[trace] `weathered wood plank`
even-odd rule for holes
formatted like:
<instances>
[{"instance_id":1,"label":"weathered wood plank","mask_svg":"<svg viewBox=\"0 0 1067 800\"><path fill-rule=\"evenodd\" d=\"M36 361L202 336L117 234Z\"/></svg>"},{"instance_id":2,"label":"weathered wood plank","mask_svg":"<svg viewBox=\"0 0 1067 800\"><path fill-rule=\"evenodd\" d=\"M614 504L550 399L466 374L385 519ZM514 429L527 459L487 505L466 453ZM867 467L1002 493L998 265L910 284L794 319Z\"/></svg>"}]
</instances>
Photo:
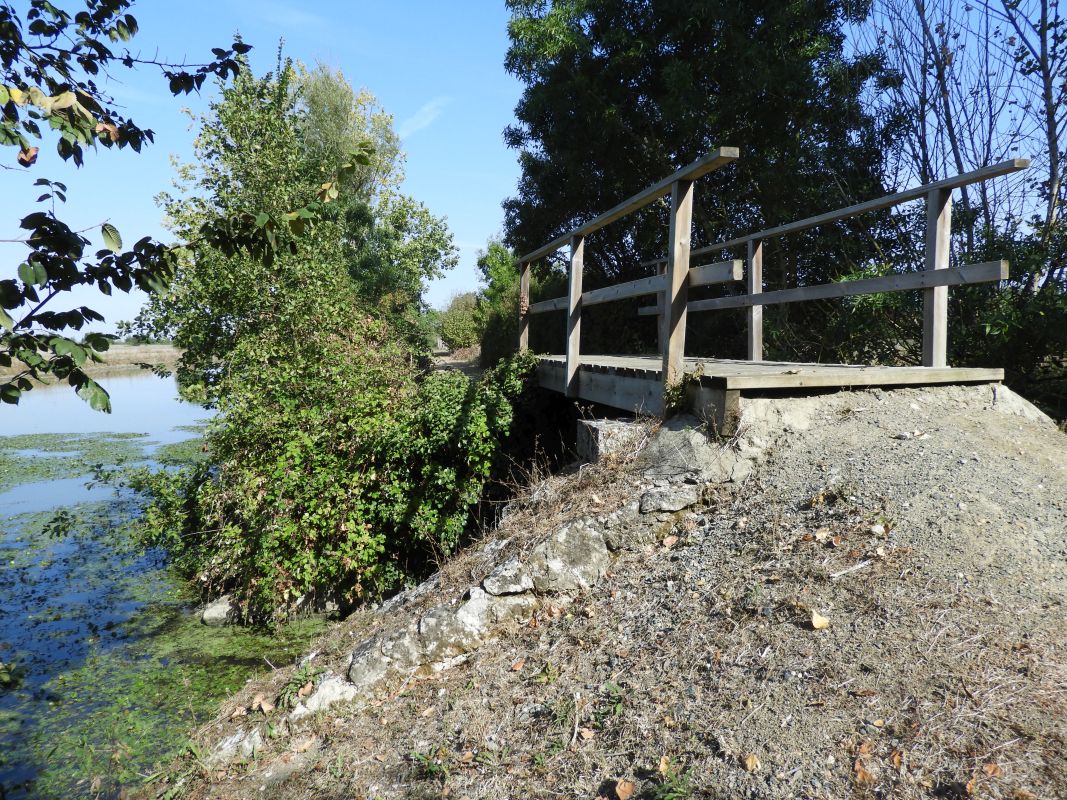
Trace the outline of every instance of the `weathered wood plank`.
<instances>
[{"instance_id":1,"label":"weathered wood plank","mask_svg":"<svg viewBox=\"0 0 1067 800\"><path fill-rule=\"evenodd\" d=\"M713 263L691 267L689 271L689 284L692 287L742 280L744 272L742 259L736 259L727 261Z\"/></svg>"},{"instance_id":2,"label":"weathered wood plank","mask_svg":"<svg viewBox=\"0 0 1067 800\"><path fill-rule=\"evenodd\" d=\"M519 310L519 352L526 352L529 348L529 325L530 321L529 296L532 264L525 262L520 265L520 287Z\"/></svg>"},{"instance_id":3,"label":"weathered wood plank","mask_svg":"<svg viewBox=\"0 0 1067 800\"><path fill-rule=\"evenodd\" d=\"M889 367L854 368L844 370L797 370L792 373L788 372L726 376L721 379L721 387L730 390L813 388L941 384L949 383L996 382L1003 380L1004 373L1002 369L967 368Z\"/></svg>"},{"instance_id":4,"label":"weathered wood plank","mask_svg":"<svg viewBox=\"0 0 1067 800\"><path fill-rule=\"evenodd\" d=\"M662 330L662 377L664 388L670 387L681 381L684 375L684 353L686 329L690 262L690 251L694 190L693 180L680 180L674 183L671 193L671 210L668 245L669 249L666 277L664 312L660 319Z\"/></svg>"},{"instance_id":5,"label":"weathered wood plank","mask_svg":"<svg viewBox=\"0 0 1067 800\"><path fill-rule=\"evenodd\" d=\"M1008 275L1008 261L995 261L940 270L897 274L881 277L766 292L761 294L734 296L695 301L689 304L689 312L748 307L754 305L772 305L813 300L831 299L884 292L902 291L1004 280Z\"/></svg>"},{"instance_id":6,"label":"weathered wood plank","mask_svg":"<svg viewBox=\"0 0 1067 800\"><path fill-rule=\"evenodd\" d=\"M568 309L568 297L559 297L530 304L528 311L529 314L536 314Z\"/></svg>"},{"instance_id":7,"label":"weathered wood plank","mask_svg":"<svg viewBox=\"0 0 1067 800\"><path fill-rule=\"evenodd\" d=\"M662 275L657 275L585 292L582 297L583 304L586 306L605 303L623 299L662 292L666 284L666 277Z\"/></svg>"},{"instance_id":8,"label":"weathered wood plank","mask_svg":"<svg viewBox=\"0 0 1067 800\"><path fill-rule=\"evenodd\" d=\"M742 280L744 272L742 259L733 260L691 267L689 273L689 287L715 284ZM642 316L658 315L662 313L663 302L661 297L656 306L640 307L637 313ZM662 264L659 268L664 269L666 265Z\"/></svg>"},{"instance_id":9,"label":"weathered wood plank","mask_svg":"<svg viewBox=\"0 0 1067 800\"><path fill-rule=\"evenodd\" d=\"M948 271L951 239L952 189L936 189L927 195L925 251L925 267L928 273ZM923 290L923 319L922 364L927 367L943 367L947 365L947 318L948 296L947 285L934 285Z\"/></svg>"},{"instance_id":10,"label":"weathered wood plank","mask_svg":"<svg viewBox=\"0 0 1067 800\"><path fill-rule=\"evenodd\" d=\"M559 250L575 237L585 236L647 205L670 192L675 182L682 180L694 180L731 162L739 157L739 148L724 146L680 169L666 178L625 200L613 208L569 232L558 237L551 242L521 257L519 261L528 262L535 261Z\"/></svg>"},{"instance_id":11,"label":"weathered wood plank","mask_svg":"<svg viewBox=\"0 0 1067 800\"><path fill-rule=\"evenodd\" d=\"M748 295L753 298L763 293L763 242L759 240L747 242L747 263L746 283ZM754 303L747 309L747 325L746 338L748 359L752 361L760 361L763 357L763 311L762 306Z\"/></svg>"},{"instance_id":12,"label":"weathered wood plank","mask_svg":"<svg viewBox=\"0 0 1067 800\"><path fill-rule=\"evenodd\" d=\"M690 359L685 360L686 372L695 371L699 366L703 373L701 383L724 390L743 390L918 385L954 383L997 382L1003 380L1004 373L1002 369L972 368L887 367L882 366L799 364L784 362L753 362L723 359ZM646 410L651 410L661 389L659 359L653 356L596 356L583 356L579 368L579 396L592 401L632 410L637 402L642 402ZM541 386L563 392L565 356L539 356L538 374Z\"/></svg>"},{"instance_id":13,"label":"weathered wood plank","mask_svg":"<svg viewBox=\"0 0 1067 800\"><path fill-rule=\"evenodd\" d=\"M580 355L581 316L582 310L582 283L584 264L584 237L575 236L570 244L569 283L569 307L567 325L567 341L565 378L567 396L576 398L578 391L577 373Z\"/></svg>"}]
</instances>

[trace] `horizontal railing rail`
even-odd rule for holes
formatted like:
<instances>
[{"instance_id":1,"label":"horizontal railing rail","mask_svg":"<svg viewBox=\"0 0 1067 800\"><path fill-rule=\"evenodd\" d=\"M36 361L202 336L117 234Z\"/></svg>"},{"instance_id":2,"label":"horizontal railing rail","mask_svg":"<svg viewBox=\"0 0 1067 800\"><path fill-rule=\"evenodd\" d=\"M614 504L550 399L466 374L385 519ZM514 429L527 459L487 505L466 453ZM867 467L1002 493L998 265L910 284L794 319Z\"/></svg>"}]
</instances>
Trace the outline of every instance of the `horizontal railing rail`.
<instances>
[{"instance_id":1,"label":"horizontal railing rail","mask_svg":"<svg viewBox=\"0 0 1067 800\"><path fill-rule=\"evenodd\" d=\"M581 299L583 307L652 294L658 294L665 290L667 283L665 273L597 289L583 292ZM729 261L693 267L689 271L689 286L692 287L737 281L743 279L743 260L738 259ZM535 314L563 310L567 308L568 297L560 297L529 304L528 313Z\"/></svg>"},{"instance_id":2,"label":"horizontal railing rail","mask_svg":"<svg viewBox=\"0 0 1067 800\"><path fill-rule=\"evenodd\" d=\"M958 188L1027 169L1030 164L1029 158L1010 160L879 198L793 222L758 231L720 243L713 244L691 250L691 258L730 249L753 241L783 236L871 212L889 208L926 197L931 192ZM640 266L654 266L666 263L666 257L643 261Z\"/></svg>"}]
</instances>

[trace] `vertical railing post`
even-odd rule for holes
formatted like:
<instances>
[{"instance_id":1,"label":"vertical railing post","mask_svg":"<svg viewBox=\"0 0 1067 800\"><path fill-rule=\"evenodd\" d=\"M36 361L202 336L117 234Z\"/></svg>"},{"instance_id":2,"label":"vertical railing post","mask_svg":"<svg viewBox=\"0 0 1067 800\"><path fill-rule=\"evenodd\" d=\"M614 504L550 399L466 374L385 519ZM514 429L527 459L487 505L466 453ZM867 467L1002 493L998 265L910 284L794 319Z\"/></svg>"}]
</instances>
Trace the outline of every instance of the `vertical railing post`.
<instances>
[{"instance_id":1,"label":"vertical railing post","mask_svg":"<svg viewBox=\"0 0 1067 800\"><path fill-rule=\"evenodd\" d=\"M580 349L582 278L584 254L584 236L575 236L571 238L570 249L569 280L565 377L565 390L568 397L578 397L578 374L580 355Z\"/></svg>"},{"instance_id":2,"label":"vertical railing post","mask_svg":"<svg viewBox=\"0 0 1067 800\"><path fill-rule=\"evenodd\" d=\"M531 263L520 263L519 310L519 336L518 347L520 353L529 350L529 324L530 320L529 307L529 302Z\"/></svg>"},{"instance_id":3,"label":"vertical railing post","mask_svg":"<svg viewBox=\"0 0 1067 800\"><path fill-rule=\"evenodd\" d=\"M664 290L656 294L657 302L657 317L656 321L658 342L657 347L660 353L664 352L666 346L665 341L665 334L663 321L665 312L666 299L666 291ZM660 275L665 275L667 270L667 262L662 262L657 265L657 273Z\"/></svg>"},{"instance_id":4,"label":"vertical railing post","mask_svg":"<svg viewBox=\"0 0 1067 800\"><path fill-rule=\"evenodd\" d=\"M747 308L747 360L752 361L763 361L763 305L752 305ZM762 294L763 286L763 240L748 240L747 248L746 290L749 295Z\"/></svg>"},{"instance_id":5,"label":"vertical railing post","mask_svg":"<svg viewBox=\"0 0 1067 800\"><path fill-rule=\"evenodd\" d=\"M952 189L934 189L926 195L925 270L947 269L949 265L951 231ZM948 290L946 286L923 289L923 320L922 365L926 367L947 367L947 306Z\"/></svg>"},{"instance_id":6,"label":"vertical railing post","mask_svg":"<svg viewBox=\"0 0 1067 800\"><path fill-rule=\"evenodd\" d=\"M662 378L665 389L679 383L684 376L684 356L689 278L690 247L694 190L692 181L680 180L672 185L669 233L667 271L661 327Z\"/></svg>"}]
</instances>

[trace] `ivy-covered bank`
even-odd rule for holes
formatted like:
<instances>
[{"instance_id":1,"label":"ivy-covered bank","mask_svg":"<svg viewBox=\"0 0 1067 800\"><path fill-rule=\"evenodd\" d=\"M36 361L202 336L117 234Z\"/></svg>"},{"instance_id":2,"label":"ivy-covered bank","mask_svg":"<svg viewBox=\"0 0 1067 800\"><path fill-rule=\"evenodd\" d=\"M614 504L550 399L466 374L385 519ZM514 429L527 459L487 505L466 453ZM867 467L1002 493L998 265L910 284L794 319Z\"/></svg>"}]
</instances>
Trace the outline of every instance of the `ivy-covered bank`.
<instances>
[{"instance_id":1,"label":"ivy-covered bank","mask_svg":"<svg viewBox=\"0 0 1067 800\"><path fill-rule=\"evenodd\" d=\"M124 523L139 512L141 501L127 493L117 495L108 487L84 488L95 465L171 464L203 455L199 437L161 443L152 436L128 433L30 434L0 437L0 690L0 797L114 796L121 787L136 785L185 747L191 730L214 714L219 700L271 665L289 664L327 624L323 618L301 618L274 632L242 628L205 628L193 613L199 599L167 563L159 549L145 549L133 542ZM155 406L160 420L169 419L168 407ZM27 401L26 413L48 392ZM169 438L193 434L168 430Z\"/></svg>"}]
</instances>

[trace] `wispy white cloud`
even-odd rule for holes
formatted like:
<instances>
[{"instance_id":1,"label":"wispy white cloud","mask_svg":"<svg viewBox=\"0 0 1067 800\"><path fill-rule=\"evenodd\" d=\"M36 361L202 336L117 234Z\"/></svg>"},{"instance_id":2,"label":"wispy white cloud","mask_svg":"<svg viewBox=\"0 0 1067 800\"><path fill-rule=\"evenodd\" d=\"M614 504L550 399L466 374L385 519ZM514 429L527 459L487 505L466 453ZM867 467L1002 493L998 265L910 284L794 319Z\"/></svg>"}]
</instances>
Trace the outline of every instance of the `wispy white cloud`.
<instances>
[{"instance_id":1,"label":"wispy white cloud","mask_svg":"<svg viewBox=\"0 0 1067 800\"><path fill-rule=\"evenodd\" d=\"M247 7L253 7L257 16L270 23L287 28L301 27L306 28L325 27L328 23L326 17L294 7L294 4L279 2L275 0L257 0L254 4L245 2L240 3Z\"/></svg>"},{"instance_id":2,"label":"wispy white cloud","mask_svg":"<svg viewBox=\"0 0 1067 800\"><path fill-rule=\"evenodd\" d=\"M399 126L397 132L401 139L406 139L415 133L430 126L442 113L445 108L452 102L452 98L447 96L439 96L424 104L411 116L402 122Z\"/></svg>"}]
</instances>

